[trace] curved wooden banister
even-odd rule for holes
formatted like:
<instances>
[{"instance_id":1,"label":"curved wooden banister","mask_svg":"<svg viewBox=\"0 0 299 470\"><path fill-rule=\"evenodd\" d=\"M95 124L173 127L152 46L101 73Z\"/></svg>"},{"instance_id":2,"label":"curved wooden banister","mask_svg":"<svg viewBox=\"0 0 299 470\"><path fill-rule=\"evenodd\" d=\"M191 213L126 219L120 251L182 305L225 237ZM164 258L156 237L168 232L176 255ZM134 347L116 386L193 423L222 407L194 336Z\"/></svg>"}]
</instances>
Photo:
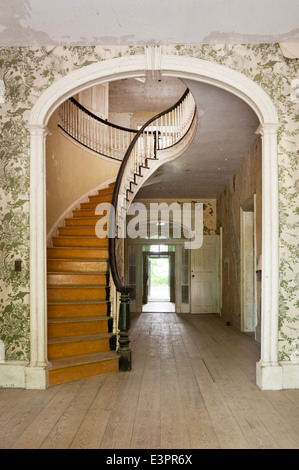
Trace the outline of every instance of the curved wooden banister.
<instances>
[{"instance_id":1,"label":"curved wooden banister","mask_svg":"<svg viewBox=\"0 0 299 470\"><path fill-rule=\"evenodd\" d=\"M137 172L136 167L142 168L147 168L147 161L150 159L157 159L156 151L159 149L157 145L159 131L153 131L147 132L146 130L153 122L159 120L162 124L162 118L172 113L177 111L175 117L177 125L179 121L177 109L184 103L190 92L188 87L184 94L173 106L149 119L140 129L135 135L128 147L123 158L115 183L112 199L112 205L108 230L109 244L109 254L110 270L116 290L120 293L119 320L118 324L119 332L119 347L118 352L120 356L119 369L123 371L127 371L131 370L131 352L129 346L130 313L129 304L129 294L132 290L130 287L123 284L119 274L117 263L116 250L116 242L118 226L118 211L122 209L118 207L120 197L125 195L119 193L126 190L125 186L122 188L130 158L133 153L139 139L147 133L147 138L151 133L153 139L149 151L153 151L153 155L145 155L143 163L139 161L133 161L133 171ZM168 148L174 145L182 139L188 132L194 120L196 113L196 107L193 100L192 116L187 119L185 124L189 127L180 126L184 129L184 134L178 133L179 137L176 142L170 144L166 144L164 148ZM161 131L160 133L161 140L163 138ZM162 131L163 126L160 124Z\"/></svg>"},{"instance_id":2,"label":"curved wooden banister","mask_svg":"<svg viewBox=\"0 0 299 470\"><path fill-rule=\"evenodd\" d=\"M102 123L113 128L128 132L134 133L138 133L138 130L124 127L110 122L103 119L93 113L76 100L76 99L72 97L68 99L71 102L79 109L84 112L84 113L97 121Z\"/></svg>"},{"instance_id":3,"label":"curved wooden banister","mask_svg":"<svg viewBox=\"0 0 299 470\"><path fill-rule=\"evenodd\" d=\"M132 152L132 150L136 144L140 136L151 123L163 116L171 112L181 104L184 100L190 91L189 91L188 87L182 97L174 105L162 112L149 119L139 130L134 137L127 150L123 159L116 179L112 200L112 205L114 209L114 215L116 219L117 205L121 183L127 163ZM111 272L116 289L120 292L129 293L132 289L122 284L117 266L115 250L115 236L109 236L109 256L110 262ZM113 228L113 222L111 218L110 230L114 229ZM110 231L111 235L115 235L117 234L112 234Z\"/></svg>"},{"instance_id":4,"label":"curved wooden banister","mask_svg":"<svg viewBox=\"0 0 299 470\"><path fill-rule=\"evenodd\" d=\"M112 123L101 118L89 110L72 97L60 105L58 116L59 116L58 127L66 134L79 144L89 150L112 160L121 161L125 152L133 138L138 132L138 130L125 127Z\"/></svg>"}]
</instances>

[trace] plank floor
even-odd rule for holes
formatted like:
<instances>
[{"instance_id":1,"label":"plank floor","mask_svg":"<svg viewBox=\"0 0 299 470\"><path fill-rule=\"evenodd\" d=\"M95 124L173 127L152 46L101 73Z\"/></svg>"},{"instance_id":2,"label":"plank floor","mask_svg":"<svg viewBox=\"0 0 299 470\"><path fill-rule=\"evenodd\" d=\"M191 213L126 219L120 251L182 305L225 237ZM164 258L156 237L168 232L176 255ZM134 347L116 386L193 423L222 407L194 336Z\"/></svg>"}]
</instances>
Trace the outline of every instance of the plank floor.
<instances>
[{"instance_id":1,"label":"plank floor","mask_svg":"<svg viewBox=\"0 0 299 470\"><path fill-rule=\"evenodd\" d=\"M0 449L241 449L299 449L299 390L261 391L255 384L255 365L259 358L259 345L249 337L226 325L220 318L213 315L196 315L169 313L144 313L132 315L131 346L133 357L133 371L96 377L76 382L55 386L43 391L12 389L0 389Z\"/></svg>"}]
</instances>

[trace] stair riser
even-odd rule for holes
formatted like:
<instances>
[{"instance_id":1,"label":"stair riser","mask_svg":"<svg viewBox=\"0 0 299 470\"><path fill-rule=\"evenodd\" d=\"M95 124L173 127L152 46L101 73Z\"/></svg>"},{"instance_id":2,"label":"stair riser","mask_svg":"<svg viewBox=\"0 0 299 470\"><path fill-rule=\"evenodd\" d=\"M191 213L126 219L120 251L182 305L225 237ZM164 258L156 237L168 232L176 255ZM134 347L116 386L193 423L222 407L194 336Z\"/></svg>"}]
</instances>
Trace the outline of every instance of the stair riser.
<instances>
[{"instance_id":1,"label":"stair riser","mask_svg":"<svg viewBox=\"0 0 299 470\"><path fill-rule=\"evenodd\" d=\"M70 357L85 354L91 354L108 351L110 350L109 340L107 338L96 340L76 341L69 343L62 343L48 344L48 360L58 359L64 357Z\"/></svg>"},{"instance_id":2,"label":"stair riser","mask_svg":"<svg viewBox=\"0 0 299 470\"><path fill-rule=\"evenodd\" d=\"M78 218L84 217L88 218L89 217L98 217L99 218L103 216L108 216L110 212L108 209L107 213L104 209L100 214L100 209L98 214L95 209L79 209L77 210L73 210L73 217L75 218L80 217Z\"/></svg>"},{"instance_id":3,"label":"stair riser","mask_svg":"<svg viewBox=\"0 0 299 470\"><path fill-rule=\"evenodd\" d=\"M80 210L86 210L96 209L99 204L103 203L107 204L111 204L111 201L104 201L102 200L96 201L97 200L85 203L81 203L80 206ZM104 209L102 208L101 208L102 211ZM100 208L98 209L100 210Z\"/></svg>"},{"instance_id":4,"label":"stair riser","mask_svg":"<svg viewBox=\"0 0 299 470\"><path fill-rule=\"evenodd\" d=\"M47 293L49 302L59 302L67 301L65 302L76 301L94 301L105 300L106 296L106 289L88 288L57 288L53 288L48 288Z\"/></svg>"},{"instance_id":5,"label":"stair riser","mask_svg":"<svg viewBox=\"0 0 299 470\"><path fill-rule=\"evenodd\" d=\"M97 204L102 202L106 202L111 203L112 199L112 192L110 195L106 195L98 194L100 195L89 196L89 203L97 203ZM85 204L87 203L83 203L81 204Z\"/></svg>"},{"instance_id":6,"label":"stair riser","mask_svg":"<svg viewBox=\"0 0 299 470\"><path fill-rule=\"evenodd\" d=\"M106 275L104 274L57 274L52 274L48 274L47 281L48 285L67 286L101 286L106 287Z\"/></svg>"},{"instance_id":7,"label":"stair riser","mask_svg":"<svg viewBox=\"0 0 299 470\"><path fill-rule=\"evenodd\" d=\"M51 304L48 305L48 319L61 318L77 318L107 316L107 304L104 302L97 304Z\"/></svg>"},{"instance_id":8,"label":"stair riser","mask_svg":"<svg viewBox=\"0 0 299 470\"><path fill-rule=\"evenodd\" d=\"M98 221L100 220L101 216L98 216L94 217L89 217L75 218L65 219L65 225L68 227L74 227L74 226L78 227L82 226L95 227Z\"/></svg>"},{"instance_id":9,"label":"stair riser","mask_svg":"<svg viewBox=\"0 0 299 470\"><path fill-rule=\"evenodd\" d=\"M102 230L97 229L97 233L96 234L95 227L82 227L70 226L68 227L63 227L59 228L59 235L62 236L83 236L81 237L89 236L94 237L101 234L106 234L106 231L102 229Z\"/></svg>"},{"instance_id":10,"label":"stair riser","mask_svg":"<svg viewBox=\"0 0 299 470\"><path fill-rule=\"evenodd\" d=\"M113 187L108 187L110 188L106 188L98 190L98 194L103 195L111 195L112 198L113 191Z\"/></svg>"},{"instance_id":11,"label":"stair riser","mask_svg":"<svg viewBox=\"0 0 299 470\"><path fill-rule=\"evenodd\" d=\"M115 360L103 361L96 363L87 364L49 371L49 385L52 386L58 384L69 382L103 374L114 373L118 371L118 359L113 359Z\"/></svg>"},{"instance_id":12,"label":"stair riser","mask_svg":"<svg viewBox=\"0 0 299 470\"><path fill-rule=\"evenodd\" d=\"M72 260L68 261L64 260L51 260L49 259L47 263L47 268L48 272L67 272L98 273L105 273L107 268L107 264L104 260L103 262L99 261L82 261Z\"/></svg>"},{"instance_id":13,"label":"stair riser","mask_svg":"<svg viewBox=\"0 0 299 470\"><path fill-rule=\"evenodd\" d=\"M104 248L94 249L82 248L74 249L70 249L62 248L56 247L58 248L48 248L48 257L54 259L60 258L61 259L86 259L90 260L95 259L95 260L99 259L104 260L102 259L108 260L108 250Z\"/></svg>"},{"instance_id":14,"label":"stair riser","mask_svg":"<svg viewBox=\"0 0 299 470\"><path fill-rule=\"evenodd\" d=\"M108 321L102 320L98 321L88 321L76 322L54 323L48 323L48 338L57 338L74 336L85 335L92 335L99 334L108 333Z\"/></svg>"},{"instance_id":15,"label":"stair riser","mask_svg":"<svg viewBox=\"0 0 299 470\"><path fill-rule=\"evenodd\" d=\"M71 238L67 237L65 238L53 237L53 247L60 247L58 246L65 247L108 247L108 239L107 237L103 238Z\"/></svg>"}]
</instances>

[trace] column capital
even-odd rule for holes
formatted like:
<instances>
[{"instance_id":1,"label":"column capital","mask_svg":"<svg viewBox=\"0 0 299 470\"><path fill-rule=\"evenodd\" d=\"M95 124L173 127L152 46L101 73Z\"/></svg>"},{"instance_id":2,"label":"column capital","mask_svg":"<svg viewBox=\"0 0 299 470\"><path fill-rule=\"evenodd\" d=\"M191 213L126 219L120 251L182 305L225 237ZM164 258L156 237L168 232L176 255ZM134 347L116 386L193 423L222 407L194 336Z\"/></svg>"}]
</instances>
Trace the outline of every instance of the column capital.
<instances>
[{"instance_id":1,"label":"column capital","mask_svg":"<svg viewBox=\"0 0 299 470\"><path fill-rule=\"evenodd\" d=\"M33 124L29 124L25 126L26 130L30 133L31 136L45 136L45 137L51 134L47 127L48 126Z\"/></svg>"},{"instance_id":2,"label":"column capital","mask_svg":"<svg viewBox=\"0 0 299 470\"><path fill-rule=\"evenodd\" d=\"M278 131L281 126L281 124L279 123L264 123L259 126L255 133L263 136L267 134L277 134Z\"/></svg>"}]
</instances>

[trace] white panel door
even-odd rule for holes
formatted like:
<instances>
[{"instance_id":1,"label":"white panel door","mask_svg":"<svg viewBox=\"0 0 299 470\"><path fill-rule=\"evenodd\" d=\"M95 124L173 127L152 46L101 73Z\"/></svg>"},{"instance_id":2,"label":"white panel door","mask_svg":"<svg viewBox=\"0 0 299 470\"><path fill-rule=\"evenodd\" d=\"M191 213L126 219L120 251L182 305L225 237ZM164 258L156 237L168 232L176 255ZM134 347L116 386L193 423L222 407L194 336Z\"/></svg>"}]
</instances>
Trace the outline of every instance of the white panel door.
<instances>
[{"instance_id":1,"label":"white panel door","mask_svg":"<svg viewBox=\"0 0 299 470\"><path fill-rule=\"evenodd\" d=\"M203 243L201 248L191 250L191 313L219 313L219 235L207 235L203 237Z\"/></svg>"}]
</instances>

